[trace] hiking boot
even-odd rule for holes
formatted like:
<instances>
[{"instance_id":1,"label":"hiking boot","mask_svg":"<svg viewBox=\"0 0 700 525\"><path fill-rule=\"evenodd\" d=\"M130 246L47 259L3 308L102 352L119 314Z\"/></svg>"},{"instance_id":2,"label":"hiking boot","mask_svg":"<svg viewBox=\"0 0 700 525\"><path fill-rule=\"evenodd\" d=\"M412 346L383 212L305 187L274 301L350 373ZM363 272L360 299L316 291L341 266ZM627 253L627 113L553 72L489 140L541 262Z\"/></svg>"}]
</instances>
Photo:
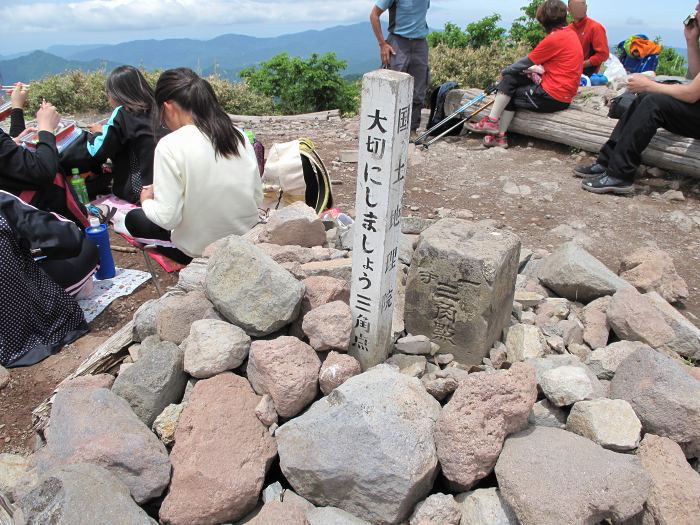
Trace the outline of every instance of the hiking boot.
<instances>
[{"instance_id":1,"label":"hiking boot","mask_svg":"<svg viewBox=\"0 0 700 525\"><path fill-rule=\"evenodd\" d=\"M587 179L592 178L596 178L600 177L605 174L607 168L597 163L589 165L584 165L575 167L573 171L575 176L581 178Z\"/></svg>"},{"instance_id":2,"label":"hiking boot","mask_svg":"<svg viewBox=\"0 0 700 525\"><path fill-rule=\"evenodd\" d=\"M507 138L505 134L501 134L497 135L485 135L483 143L486 148L490 148L497 147L505 149L509 148Z\"/></svg>"},{"instance_id":3,"label":"hiking boot","mask_svg":"<svg viewBox=\"0 0 700 525\"><path fill-rule=\"evenodd\" d=\"M485 117L478 122L474 123L467 123L467 128L474 133L492 135L498 135L499 131L499 119L492 119L489 117Z\"/></svg>"},{"instance_id":4,"label":"hiking boot","mask_svg":"<svg viewBox=\"0 0 700 525\"><path fill-rule=\"evenodd\" d=\"M617 195L624 195L633 194L635 191L634 184L608 175L604 175L597 178L589 179L582 181L582 189L597 194L604 194L609 193Z\"/></svg>"}]
</instances>

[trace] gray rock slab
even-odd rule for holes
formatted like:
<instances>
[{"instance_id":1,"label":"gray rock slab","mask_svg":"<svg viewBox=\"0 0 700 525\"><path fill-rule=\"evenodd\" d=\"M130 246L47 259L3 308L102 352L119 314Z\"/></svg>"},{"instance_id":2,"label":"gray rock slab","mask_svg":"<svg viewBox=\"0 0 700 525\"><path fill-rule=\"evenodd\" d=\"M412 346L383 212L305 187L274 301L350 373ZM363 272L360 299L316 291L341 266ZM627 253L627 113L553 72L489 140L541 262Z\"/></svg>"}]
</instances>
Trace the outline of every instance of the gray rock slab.
<instances>
[{"instance_id":1,"label":"gray rock slab","mask_svg":"<svg viewBox=\"0 0 700 525\"><path fill-rule=\"evenodd\" d=\"M341 509L333 507L320 507L312 510L307 513L306 517L309 525L371 525L370 523L359 518Z\"/></svg>"},{"instance_id":2,"label":"gray rock slab","mask_svg":"<svg viewBox=\"0 0 700 525\"><path fill-rule=\"evenodd\" d=\"M228 370L232 370L239 367L247 357L250 349L251 340L244 330L225 321L205 319L194 322L191 327L189 336L181 345L184 351L184 369L189 375L200 379L207 378Z\"/></svg>"},{"instance_id":3,"label":"gray rock slab","mask_svg":"<svg viewBox=\"0 0 700 525\"><path fill-rule=\"evenodd\" d=\"M618 451L627 451L636 449L640 442L642 425L628 402L623 400L600 399L589 401L581 401L574 404L567 420L566 429L591 440L605 448Z\"/></svg>"},{"instance_id":4,"label":"gray rock slab","mask_svg":"<svg viewBox=\"0 0 700 525\"><path fill-rule=\"evenodd\" d=\"M480 489L456 495L455 500L461 505L462 515L460 525L475 525L479 524L490 525L519 525L517 518L513 510L501 495L497 488L488 488L486 489Z\"/></svg>"},{"instance_id":5,"label":"gray rock slab","mask_svg":"<svg viewBox=\"0 0 700 525\"><path fill-rule=\"evenodd\" d=\"M182 400L187 382L187 377L183 369L184 353L175 343L163 342L147 353L118 376L112 387L113 392L126 400L140 419L150 428L158 415L170 404L177 404Z\"/></svg>"}]
</instances>

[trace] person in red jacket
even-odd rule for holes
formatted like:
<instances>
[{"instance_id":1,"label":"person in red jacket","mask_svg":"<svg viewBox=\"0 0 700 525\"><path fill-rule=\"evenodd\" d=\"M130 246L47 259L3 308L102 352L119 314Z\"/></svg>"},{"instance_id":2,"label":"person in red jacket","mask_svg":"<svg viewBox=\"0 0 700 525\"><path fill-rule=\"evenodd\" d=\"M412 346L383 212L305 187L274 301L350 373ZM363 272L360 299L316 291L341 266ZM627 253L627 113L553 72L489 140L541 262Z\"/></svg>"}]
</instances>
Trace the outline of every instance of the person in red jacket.
<instances>
[{"instance_id":1,"label":"person in red jacket","mask_svg":"<svg viewBox=\"0 0 700 525\"><path fill-rule=\"evenodd\" d=\"M570 26L577 34L581 43L584 53L583 75L589 76L596 73L600 70L600 66L609 58L610 53L608 40L605 28L601 24L587 16L587 4L586 0L569 0L568 7L570 13L574 21Z\"/></svg>"},{"instance_id":2,"label":"person in red jacket","mask_svg":"<svg viewBox=\"0 0 700 525\"><path fill-rule=\"evenodd\" d=\"M477 133L485 134L484 146L508 148L506 132L519 108L542 113L550 113L567 109L578 91L583 67L583 51L577 36L573 30L567 26L567 6L560 0L545 0L537 10L536 18L548 34L528 56L502 70L502 76L490 115L475 123L467 124L468 129Z\"/></svg>"}]
</instances>

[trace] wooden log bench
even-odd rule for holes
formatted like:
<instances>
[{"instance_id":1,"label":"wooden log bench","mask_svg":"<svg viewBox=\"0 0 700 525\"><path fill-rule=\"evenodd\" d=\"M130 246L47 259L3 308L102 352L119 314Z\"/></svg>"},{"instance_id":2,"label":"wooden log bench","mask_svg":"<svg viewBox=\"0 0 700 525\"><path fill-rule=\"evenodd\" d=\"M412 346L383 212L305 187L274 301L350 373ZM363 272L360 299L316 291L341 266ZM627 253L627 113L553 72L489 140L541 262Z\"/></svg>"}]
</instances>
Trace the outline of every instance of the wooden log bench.
<instances>
[{"instance_id":1,"label":"wooden log bench","mask_svg":"<svg viewBox=\"0 0 700 525\"><path fill-rule=\"evenodd\" d=\"M551 114L544 114L527 111L518 111L512 124L510 130L520 134L563 144L597 154L608 139L617 121L613 119L586 111L581 107L573 104L569 109ZM643 163L650 166L656 166L665 170L693 177L700 178L700 141L680 136L660 129L643 155ZM445 106L446 113L450 114L479 94L482 90L474 89L454 90L448 94Z\"/></svg>"}]
</instances>

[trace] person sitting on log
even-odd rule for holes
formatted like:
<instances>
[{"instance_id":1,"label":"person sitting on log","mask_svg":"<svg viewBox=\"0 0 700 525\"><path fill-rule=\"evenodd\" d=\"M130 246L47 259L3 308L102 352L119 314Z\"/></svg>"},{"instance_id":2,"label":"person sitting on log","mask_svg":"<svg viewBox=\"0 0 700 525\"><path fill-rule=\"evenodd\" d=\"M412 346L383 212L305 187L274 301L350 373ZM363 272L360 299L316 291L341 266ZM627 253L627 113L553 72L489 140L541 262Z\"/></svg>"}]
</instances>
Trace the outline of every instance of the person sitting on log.
<instances>
[{"instance_id":1,"label":"person sitting on log","mask_svg":"<svg viewBox=\"0 0 700 525\"><path fill-rule=\"evenodd\" d=\"M642 161L642 154L649 144L659 128L690 138L700 139L700 65L700 29L696 20L692 20L685 28L685 37L687 42L689 73L695 79L688 84L669 85L658 83L643 74L629 76L627 90L638 94L634 102L619 120L609 139L603 146L595 163L575 168L574 175L585 179L582 183L582 188L587 191L600 194L608 193L622 195L634 193L634 180L636 172ZM700 16L700 3L696 11Z\"/></svg>"},{"instance_id":2,"label":"person sitting on log","mask_svg":"<svg viewBox=\"0 0 700 525\"><path fill-rule=\"evenodd\" d=\"M172 132L160 140L156 146L153 185L142 190L140 199L143 207L131 211L126 215L125 226L134 237L174 242L176 248L158 249L165 255L180 263L188 263L192 257L199 257L207 246L218 239L234 234L243 235L258 223L263 194L257 159L253 147L242 131L236 127L220 104L210 84L187 67L165 71L160 77L155 88L156 110L160 119Z\"/></svg>"},{"instance_id":3,"label":"person sitting on log","mask_svg":"<svg viewBox=\"0 0 700 525\"><path fill-rule=\"evenodd\" d=\"M11 98L12 104L11 125L10 134L0 130L0 189L17 196L38 209L56 213L71 220L80 226L87 226L87 212L76 196L73 189L62 173L54 132L60 121L60 115L54 106L46 101L42 103L36 115L38 134L38 142L34 153L19 145L16 138L24 129L23 107L27 98L27 90L19 84L12 92Z\"/></svg>"},{"instance_id":4,"label":"person sitting on log","mask_svg":"<svg viewBox=\"0 0 700 525\"><path fill-rule=\"evenodd\" d=\"M610 47L605 28L598 22L592 19L587 16L587 4L586 0L569 0L568 7L570 13L574 21L570 26L576 33L581 43L584 53L583 75L590 76L598 72L602 64L608 60L610 53Z\"/></svg>"},{"instance_id":5,"label":"person sitting on log","mask_svg":"<svg viewBox=\"0 0 700 525\"><path fill-rule=\"evenodd\" d=\"M74 298L91 281L98 262L97 248L74 223L55 214L38 210L8 192L0 191L0 287L4 297L0 304L0 365L7 367L29 366L40 361L87 333L88 329L82 310Z\"/></svg>"},{"instance_id":6,"label":"person sitting on log","mask_svg":"<svg viewBox=\"0 0 700 525\"><path fill-rule=\"evenodd\" d=\"M495 100L489 116L476 123L466 125L471 131L486 135L484 142L485 147L508 147L506 133L514 117L516 110L523 109L543 113L550 113L567 109L578 91L583 67L583 50L578 37L572 28L567 26L567 6L560 0L545 0L537 10L536 18L548 34L528 56L504 69Z\"/></svg>"}]
</instances>

